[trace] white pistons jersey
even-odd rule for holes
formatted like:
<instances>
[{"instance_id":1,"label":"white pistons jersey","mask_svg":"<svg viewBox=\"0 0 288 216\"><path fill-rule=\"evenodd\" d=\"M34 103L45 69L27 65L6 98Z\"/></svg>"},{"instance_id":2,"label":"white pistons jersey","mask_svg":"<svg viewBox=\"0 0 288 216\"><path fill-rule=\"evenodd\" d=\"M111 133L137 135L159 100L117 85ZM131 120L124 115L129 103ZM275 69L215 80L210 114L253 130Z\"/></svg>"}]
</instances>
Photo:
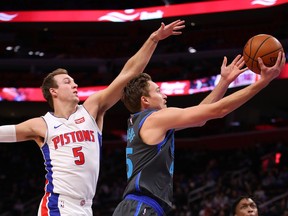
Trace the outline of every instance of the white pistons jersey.
<instances>
[{"instance_id":1,"label":"white pistons jersey","mask_svg":"<svg viewBox=\"0 0 288 216\"><path fill-rule=\"evenodd\" d=\"M92 200L95 194L99 174L100 160L100 153L102 142L102 134L93 118L82 105L78 105L77 111L70 116L69 119L55 117L52 113L48 113L43 117L47 125L47 133L45 139L44 144L41 148L45 162L45 167L47 172L46 177L45 191L49 193L53 193L65 195L77 199Z\"/></svg>"}]
</instances>

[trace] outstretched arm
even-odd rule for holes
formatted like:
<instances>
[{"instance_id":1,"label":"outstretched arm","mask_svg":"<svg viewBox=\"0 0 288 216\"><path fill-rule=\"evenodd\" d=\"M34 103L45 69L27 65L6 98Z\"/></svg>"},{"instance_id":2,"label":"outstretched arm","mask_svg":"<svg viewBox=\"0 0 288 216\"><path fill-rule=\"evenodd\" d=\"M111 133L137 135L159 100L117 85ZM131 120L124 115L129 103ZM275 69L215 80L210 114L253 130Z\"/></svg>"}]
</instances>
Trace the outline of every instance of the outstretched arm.
<instances>
[{"instance_id":1,"label":"outstretched arm","mask_svg":"<svg viewBox=\"0 0 288 216\"><path fill-rule=\"evenodd\" d=\"M247 67L243 68L244 64L245 64L243 56L239 55L237 55L232 62L232 63L227 66L227 57L225 56L222 63L221 68L221 77L219 81L219 82L214 89L201 103L202 104L206 104L215 102L222 98L225 94L230 84L242 73L246 70L247 70Z\"/></svg>"},{"instance_id":2,"label":"outstretched arm","mask_svg":"<svg viewBox=\"0 0 288 216\"><path fill-rule=\"evenodd\" d=\"M34 140L41 148L46 132L46 125L44 121L41 117L37 117L39 118L33 118L16 125L6 125L0 126L0 142L11 143L25 141L30 140Z\"/></svg>"},{"instance_id":3,"label":"outstretched arm","mask_svg":"<svg viewBox=\"0 0 288 216\"><path fill-rule=\"evenodd\" d=\"M84 102L84 106L93 117L97 118L115 104L121 97L123 89L129 80L143 72L149 61L159 41L164 39L172 35L179 35L183 32L180 31L185 27L183 20L178 20L166 25L162 23L158 30L152 33L136 54L131 57L126 63L120 73L110 85L104 90L91 96Z\"/></svg>"},{"instance_id":4,"label":"outstretched arm","mask_svg":"<svg viewBox=\"0 0 288 216\"><path fill-rule=\"evenodd\" d=\"M283 70L286 60L285 55L283 52L279 52L277 60L274 66L272 67L268 67L264 65L263 61L259 56L258 61L259 65L261 69L261 79L256 82L230 95L223 98L217 102L213 103L216 105L215 114L212 111L212 117L211 119L217 118L221 118L225 116L241 106L242 105L248 101L264 88L273 80L278 77L282 70Z\"/></svg>"},{"instance_id":5,"label":"outstretched arm","mask_svg":"<svg viewBox=\"0 0 288 216\"><path fill-rule=\"evenodd\" d=\"M284 67L286 59L284 52L279 52L277 60L273 67L266 67L263 62L261 58L258 58L259 65L261 69L261 78L256 82L242 89L241 89L234 93L225 97L214 103L210 104L205 104L198 106L201 107L198 111L193 114L195 118L186 118L193 121L198 119L198 123L202 124L206 122L211 119L221 118L225 116L241 106L253 97L264 88L273 80L279 76ZM201 117L197 117L197 113L199 116Z\"/></svg>"},{"instance_id":6,"label":"outstretched arm","mask_svg":"<svg viewBox=\"0 0 288 216\"><path fill-rule=\"evenodd\" d=\"M189 107L183 109L179 108L166 108L153 113L147 118L142 127L141 132L141 136L144 141L149 144L156 144L163 140L166 133L169 129L183 129L185 128L203 126L208 121L213 119L222 118L244 104L248 101L264 88L273 80L277 77L283 69L286 61L284 53L280 52L276 64L272 67L266 67L260 57L258 60L261 70L261 78L256 82L213 103L207 104L201 104L197 106Z\"/></svg>"}]
</instances>

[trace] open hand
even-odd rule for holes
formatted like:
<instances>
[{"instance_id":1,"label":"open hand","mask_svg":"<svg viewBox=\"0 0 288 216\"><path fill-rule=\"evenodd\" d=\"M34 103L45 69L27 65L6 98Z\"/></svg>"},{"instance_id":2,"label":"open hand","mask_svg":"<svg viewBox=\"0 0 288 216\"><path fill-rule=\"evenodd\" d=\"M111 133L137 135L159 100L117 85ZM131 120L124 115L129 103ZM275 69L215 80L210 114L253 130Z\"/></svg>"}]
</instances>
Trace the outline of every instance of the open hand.
<instances>
[{"instance_id":1,"label":"open hand","mask_svg":"<svg viewBox=\"0 0 288 216\"><path fill-rule=\"evenodd\" d=\"M185 28L185 24L184 26L185 21L183 20L177 20L167 25L165 25L162 21L160 28L156 31L153 33L155 34L154 38L155 42L159 42L157 41L162 40L172 35L178 35L182 34L182 31L179 31L184 28Z\"/></svg>"},{"instance_id":2,"label":"open hand","mask_svg":"<svg viewBox=\"0 0 288 216\"><path fill-rule=\"evenodd\" d=\"M221 74L222 78L229 82L229 83L233 81L242 73L249 68L245 67L244 69L243 67L245 64L244 58L240 54L238 55L237 55L231 63L227 66L227 58L225 55L224 57L221 68Z\"/></svg>"}]
</instances>

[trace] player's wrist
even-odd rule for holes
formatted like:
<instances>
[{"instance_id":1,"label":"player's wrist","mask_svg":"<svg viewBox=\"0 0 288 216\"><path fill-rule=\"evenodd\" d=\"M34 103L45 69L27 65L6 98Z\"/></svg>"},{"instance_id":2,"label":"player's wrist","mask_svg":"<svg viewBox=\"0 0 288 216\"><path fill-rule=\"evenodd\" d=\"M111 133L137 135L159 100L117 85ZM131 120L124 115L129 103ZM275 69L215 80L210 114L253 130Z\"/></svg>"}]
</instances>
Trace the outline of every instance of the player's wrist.
<instances>
[{"instance_id":1,"label":"player's wrist","mask_svg":"<svg viewBox=\"0 0 288 216\"><path fill-rule=\"evenodd\" d=\"M15 125L3 125L5 126L0 126L0 142L15 142L17 141L16 134L16 129Z\"/></svg>"},{"instance_id":2,"label":"player's wrist","mask_svg":"<svg viewBox=\"0 0 288 216\"><path fill-rule=\"evenodd\" d=\"M156 44L158 44L159 40L157 37L157 34L155 32L151 34L150 39Z\"/></svg>"},{"instance_id":3,"label":"player's wrist","mask_svg":"<svg viewBox=\"0 0 288 216\"><path fill-rule=\"evenodd\" d=\"M228 80L227 77L225 77L221 75L220 79L217 85L222 86L224 89L224 87L226 88L230 87L228 86L234 81L232 80Z\"/></svg>"}]
</instances>

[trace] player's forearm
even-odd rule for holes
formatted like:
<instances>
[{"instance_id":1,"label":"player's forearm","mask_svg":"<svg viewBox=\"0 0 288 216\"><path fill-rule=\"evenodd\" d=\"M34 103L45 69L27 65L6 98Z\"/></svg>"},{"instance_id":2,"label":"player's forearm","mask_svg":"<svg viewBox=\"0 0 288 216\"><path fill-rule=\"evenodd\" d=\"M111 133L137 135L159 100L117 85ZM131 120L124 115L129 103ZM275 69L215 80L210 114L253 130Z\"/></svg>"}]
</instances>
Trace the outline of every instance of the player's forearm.
<instances>
[{"instance_id":1,"label":"player's forearm","mask_svg":"<svg viewBox=\"0 0 288 216\"><path fill-rule=\"evenodd\" d=\"M137 53L128 60L123 69L123 72L128 73L129 73L133 76L137 75L143 72L145 68L150 60L157 46L159 40L157 39L157 35L154 31L145 42L142 46L137 52Z\"/></svg>"},{"instance_id":2,"label":"player's forearm","mask_svg":"<svg viewBox=\"0 0 288 216\"><path fill-rule=\"evenodd\" d=\"M120 73L116 78L109 86L109 88L106 88L101 94L104 96L99 97L100 94L95 94L91 96L85 102L86 110L89 106L94 107L95 102L93 101L97 100L99 105L98 111L105 112L109 109L121 98L123 90L128 81L132 79L143 72L151 57L157 45L156 39L152 33L142 46L138 52L127 61ZM101 100L100 102L99 104L99 100Z\"/></svg>"},{"instance_id":3,"label":"player's forearm","mask_svg":"<svg viewBox=\"0 0 288 216\"><path fill-rule=\"evenodd\" d=\"M120 73L122 73L134 76L139 74L142 73L150 60L154 51L155 51L157 45L159 41L171 36L172 35L180 35L182 34L181 30L185 27L184 23L186 22L182 20L177 20L167 25L166 25L162 22L159 28L151 34L136 54L130 58L126 64L125 63L124 70Z\"/></svg>"},{"instance_id":4,"label":"player's forearm","mask_svg":"<svg viewBox=\"0 0 288 216\"><path fill-rule=\"evenodd\" d=\"M16 130L15 125L3 125L5 126L0 126L0 142L15 142L17 141L16 134Z\"/></svg>"},{"instance_id":5,"label":"player's forearm","mask_svg":"<svg viewBox=\"0 0 288 216\"><path fill-rule=\"evenodd\" d=\"M260 79L260 80L230 95L223 98L216 103L219 103L221 112L220 117L223 117L230 113L244 104L252 98L270 83L269 82L268 80Z\"/></svg>"}]
</instances>

